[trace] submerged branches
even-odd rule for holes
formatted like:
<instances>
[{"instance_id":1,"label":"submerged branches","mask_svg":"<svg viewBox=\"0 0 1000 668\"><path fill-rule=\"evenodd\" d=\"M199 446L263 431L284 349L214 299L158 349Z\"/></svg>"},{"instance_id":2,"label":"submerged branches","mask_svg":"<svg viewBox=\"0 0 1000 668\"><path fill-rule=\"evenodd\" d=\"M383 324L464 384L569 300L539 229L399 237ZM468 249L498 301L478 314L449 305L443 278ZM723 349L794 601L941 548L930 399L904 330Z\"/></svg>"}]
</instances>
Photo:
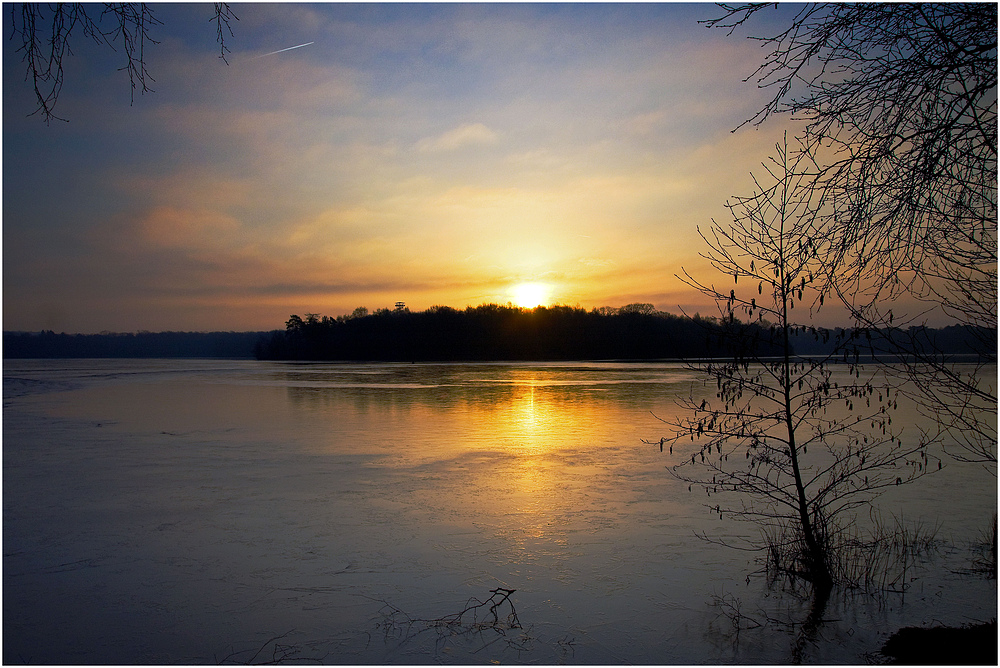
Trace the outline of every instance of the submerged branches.
<instances>
[{"instance_id":1,"label":"submerged branches","mask_svg":"<svg viewBox=\"0 0 1000 668\"><path fill-rule=\"evenodd\" d=\"M829 563L834 579L844 592L854 591L869 594L904 593L910 584L907 574L912 573L920 561L933 555L939 547L938 527L915 523L908 524L897 515L886 521L876 509L870 508L868 515L868 529L862 529L854 517L836 518L818 517L816 523L820 538L829 556ZM763 537L765 548L764 569L768 579L773 584L786 578L799 576L806 551L799 530L785 523L768 528Z\"/></svg>"},{"instance_id":2,"label":"submerged branches","mask_svg":"<svg viewBox=\"0 0 1000 668\"><path fill-rule=\"evenodd\" d=\"M414 618L385 601L380 613L382 620L379 625L383 629L386 640L395 639L405 642L431 629L437 633L437 643L439 648L455 637L476 637L482 640L482 645L472 653L481 651L497 642L504 642L507 647L520 651L529 649L530 640L519 621L511 596L517 590L498 587L491 590L491 596L482 601L475 597L470 598L463 610L434 619ZM516 635L510 633L516 630L521 632ZM492 632L484 637L484 632Z\"/></svg>"},{"instance_id":3,"label":"submerged branches","mask_svg":"<svg viewBox=\"0 0 1000 668\"><path fill-rule=\"evenodd\" d=\"M302 649L297 645L279 643L295 631L289 631L283 634L270 638L255 650L251 649L238 651L234 650L217 662L218 665L234 664L241 665L274 665L290 663L311 663L322 664L327 656L315 657L302 656Z\"/></svg>"}]
</instances>

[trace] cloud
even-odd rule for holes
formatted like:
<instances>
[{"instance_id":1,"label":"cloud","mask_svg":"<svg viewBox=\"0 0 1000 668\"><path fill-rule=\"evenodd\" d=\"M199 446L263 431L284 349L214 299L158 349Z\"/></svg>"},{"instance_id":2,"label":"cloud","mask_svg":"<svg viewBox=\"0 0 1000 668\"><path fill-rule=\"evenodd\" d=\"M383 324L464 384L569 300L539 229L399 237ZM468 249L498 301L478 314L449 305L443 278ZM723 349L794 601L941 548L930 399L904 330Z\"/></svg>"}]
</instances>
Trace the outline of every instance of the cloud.
<instances>
[{"instance_id":1,"label":"cloud","mask_svg":"<svg viewBox=\"0 0 1000 668\"><path fill-rule=\"evenodd\" d=\"M601 269L613 267L617 264L614 260L603 258L584 257L579 259L579 262L585 266L592 268Z\"/></svg>"},{"instance_id":2,"label":"cloud","mask_svg":"<svg viewBox=\"0 0 1000 668\"><path fill-rule=\"evenodd\" d=\"M229 66L182 35L164 40L156 55L156 94L138 96L131 107L127 91L114 88L115 74L68 83L61 103L74 122L53 128L5 118L5 152L16 156L17 168L4 176L5 318L19 328L57 327L34 316L42 303L67 330L278 327L291 312L344 313L361 304L375 309L402 300L415 309L505 299L510 283L541 277L559 286L558 299L589 306L654 301L663 309L693 297L657 297L665 291L685 292L674 276L680 267L700 269L695 225L726 217L725 196L748 190L747 176L775 141L768 131L729 133L755 104L754 89L739 82L757 47L712 31L691 35L698 8L686 6L352 5L262 5L245 11ZM256 60L241 57L308 42L311 47ZM22 77L5 78L4 90L17 93ZM201 10L169 5L164 10L195 15Z\"/></svg>"},{"instance_id":3,"label":"cloud","mask_svg":"<svg viewBox=\"0 0 1000 668\"><path fill-rule=\"evenodd\" d=\"M417 149L421 152L444 152L453 151L470 146L483 146L496 144L499 139L495 132L482 123L474 123L472 124L464 124L435 137L424 138L417 142Z\"/></svg>"}]
</instances>

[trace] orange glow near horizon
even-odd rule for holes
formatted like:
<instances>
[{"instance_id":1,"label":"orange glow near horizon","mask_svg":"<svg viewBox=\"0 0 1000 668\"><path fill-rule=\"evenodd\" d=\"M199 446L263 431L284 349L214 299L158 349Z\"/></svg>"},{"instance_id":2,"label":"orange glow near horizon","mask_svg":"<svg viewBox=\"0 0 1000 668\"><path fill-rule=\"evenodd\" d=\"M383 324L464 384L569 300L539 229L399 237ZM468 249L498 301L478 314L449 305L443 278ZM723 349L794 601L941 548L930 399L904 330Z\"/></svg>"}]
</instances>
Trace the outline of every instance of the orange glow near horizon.
<instances>
[{"instance_id":1,"label":"orange glow near horizon","mask_svg":"<svg viewBox=\"0 0 1000 668\"><path fill-rule=\"evenodd\" d=\"M675 277L681 268L708 284L716 274L702 258L698 226L726 216L725 198L754 188L748 175L773 148L785 125L732 134L745 116L750 93L737 66L758 54L721 33L691 35L703 10L696 5L582 6L566 12L531 6L446 6L421 11L389 6L375 18L366 7L332 2L290 13L284 5L253 4L254 25L281 25L280 38L269 31L240 38L240 66L216 68L217 54L202 41L188 39L189 20L169 21L170 53L162 53L157 84L170 94L147 96L134 107L104 93L118 74L95 53L79 54L78 104L88 111L66 129L71 140L56 142L27 114L36 103L34 90L13 79L4 91L25 114L12 114L4 134L19 163L5 182L4 326L9 330L79 333L155 331L265 331L282 328L290 314L348 315L361 306L371 312L403 302L413 311L511 303L526 309L559 304L589 309L650 302L661 311L715 314L714 304ZM149 148L139 157L96 139L113 126L124 144ZM73 177L67 184L35 177L57 162ZM171 5L172 15L197 18L198 6ZM276 48L309 43L308 48L275 53ZM323 25L327 38L316 40L316 25ZM555 56L538 60L539 47Z\"/></svg>"}]
</instances>

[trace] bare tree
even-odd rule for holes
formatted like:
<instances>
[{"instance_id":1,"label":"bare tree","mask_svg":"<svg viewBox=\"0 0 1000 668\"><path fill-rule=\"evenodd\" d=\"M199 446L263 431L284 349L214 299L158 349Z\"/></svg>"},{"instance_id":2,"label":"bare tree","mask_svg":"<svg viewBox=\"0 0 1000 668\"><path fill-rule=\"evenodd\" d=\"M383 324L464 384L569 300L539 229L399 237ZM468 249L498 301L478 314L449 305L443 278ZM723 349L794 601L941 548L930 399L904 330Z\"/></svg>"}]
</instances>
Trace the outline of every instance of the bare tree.
<instances>
[{"instance_id":1,"label":"bare tree","mask_svg":"<svg viewBox=\"0 0 1000 668\"><path fill-rule=\"evenodd\" d=\"M937 435L957 459L984 463L996 473L996 384L991 365L996 363L997 293L997 11L996 3L822 4L801 5L786 28L768 37L756 37L766 49L766 57L750 78L775 95L748 123L758 125L774 114L787 113L802 123L802 151L817 160L808 178L814 208L832 242L824 246L821 257L831 293L840 297L858 325L881 337L880 349L894 354L897 386L904 387L940 425ZM946 314L975 336L979 365L957 364L925 337L920 327L932 311ZM721 5L724 15L706 24L734 31L766 8L767 4ZM924 305L905 311L900 297Z\"/></svg>"},{"instance_id":2,"label":"bare tree","mask_svg":"<svg viewBox=\"0 0 1000 668\"><path fill-rule=\"evenodd\" d=\"M72 54L71 37L79 33L97 43L123 52L124 62L120 69L128 72L133 102L136 89L142 94L152 91L149 84L154 81L147 68L146 51L148 46L159 43L152 37L152 30L163 23L155 17L153 6L143 3L110 3L99 5L83 3L59 3L50 5L30 3L11 4L12 33L10 38L21 42L17 50L25 64L26 78L32 81L38 107L32 114L40 113L44 121L65 120L55 114L55 107L64 83L64 59ZM221 58L226 61L226 33L233 35L230 20L239 20L227 3L215 3L211 21L215 23Z\"/></svg>"},{"instance_id":3,"label":"bare tree","mask_svg":"<svg viewBox=\"0 0 1000 668\"><path fill-rule=\"evenodd\" d=\"M865 370L860 355L871 333L855 329L833 333L816 328L810 321L824 301L821 261L829 240L817 215L804 165L809 153L792 153L784 142L765 166L766 179L753 178L757 189L750 197L738 197L727 203L734 219L730 225L714 223L703 237L710 249L703 255L720 274L732 280L732 289L703 283L686 273L680 278L718 303L732 358L699 365L718 386L716 401L686 398L679 417L666 421L672 430L659 446L692 443L692 455L670 469L676 477L711 494L735 499L709 506L717 514L755 522L765 528L766 540L751 547L771 550L780 570L813 583L815 596L823 601L843 571L837 555L838 533L853 524L853 510L868 503L884 489L913 480L927 473L931 459L922 440L902 437L902 430L891 424L898 396L875 372ZM833 351L810 359L793 355L795 336L834 337ZM762 327L771 334L770 346L761 347L752 333ZM833 369L847 370L850 381L837 380Z\"/></svg>"}]
</instances>

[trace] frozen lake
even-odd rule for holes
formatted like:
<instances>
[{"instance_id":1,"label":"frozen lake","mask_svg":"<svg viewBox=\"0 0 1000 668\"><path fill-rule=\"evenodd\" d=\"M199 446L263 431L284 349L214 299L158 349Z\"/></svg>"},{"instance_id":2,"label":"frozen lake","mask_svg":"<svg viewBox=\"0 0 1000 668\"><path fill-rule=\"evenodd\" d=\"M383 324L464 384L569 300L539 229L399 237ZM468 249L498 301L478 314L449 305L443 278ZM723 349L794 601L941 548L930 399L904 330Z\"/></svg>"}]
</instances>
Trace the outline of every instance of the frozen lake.
<instances>
[{"instance_id":1,"label":"frozen lake","mask_svg":"<svg viewBox=\"0 0 1000 668\"><path fill-rule=\"evenodd\" d=\"M664 435L652 413L668 415L675 397L706 392L701 376L676 364L303 364L208 360L5 360L3 401L3 663L199 663L315 660L324 663L578 663L601 664L787 663L796 640L795 627L772 625L733 636L712 597L732 594L749 614L758 609L804 617L794 596L768 591L752 555L698 540L696 530L722 537L755 533L754 526L720 519L663 469L675 459L640 441ZM997 614L996 582L962 572L996 511L996 479L978 467L948 462L944 470L883 497L882 506L910 520L939 525L942 547L934 562L915 572L906 596L837 598L804 657L807 662L862 663L899 626L992 620ZM497 587L510 589L521 628L460 633L423 622L458 612L475 596L484 601Z\"/></svg>"}]
</instances>

